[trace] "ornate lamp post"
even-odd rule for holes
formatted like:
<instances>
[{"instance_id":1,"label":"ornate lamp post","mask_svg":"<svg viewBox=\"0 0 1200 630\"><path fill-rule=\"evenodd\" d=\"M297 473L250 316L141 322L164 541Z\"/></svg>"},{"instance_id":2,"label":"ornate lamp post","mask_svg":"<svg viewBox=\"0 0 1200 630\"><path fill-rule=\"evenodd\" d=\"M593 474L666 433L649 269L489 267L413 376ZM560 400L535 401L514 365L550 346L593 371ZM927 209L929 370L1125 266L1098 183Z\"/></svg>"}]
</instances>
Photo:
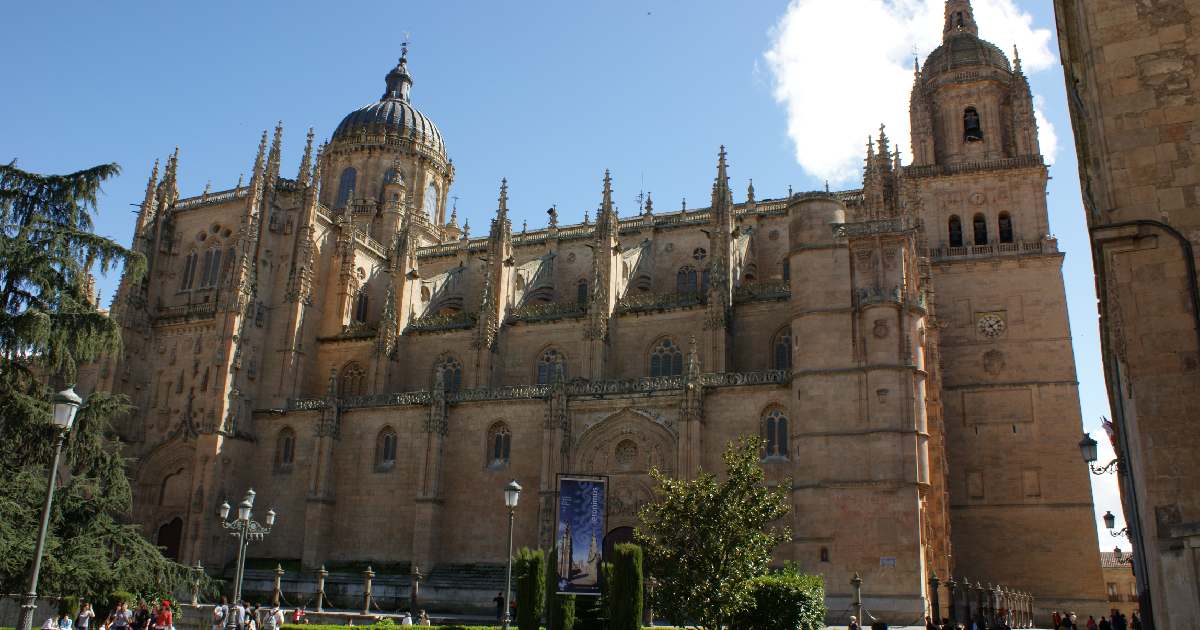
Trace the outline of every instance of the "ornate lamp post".
<instances>
[{"instance_id":1,"label":"ornate lamp post","mask_svg":"<svg viewBox=\"0 0 1200 630\"><path fill-rule=\"evenodd\" d=\"M860 625L866 622L862 619L862 613L863 605L861 595L861 588L863 581L860 575L856 572L850 582L853 590L853 595L852 606L855 611L855 615L857 620Z\"/></svg>"},{"instance_id":2,"label":"ornate lamp post","mask_svg":"<svg viewBox=\"0 0 1200 630\"><path fill-rule=\"evenodd\" d=\"M511 581L513 534L514 514L522 488L514 479L504 488L504 498L505 504L508 509L508 552L506 560L506 578L504 596L504 606L502 628L508 630L511 621L510 614Z\"/></svg>"},{"instance_id":3,"label":"ornate lamp post","mask_svg":"<svg viewBox=\"0 0 1200 630\"><path fill-rule=\"evenodd\" d=\"M1120 469L1119 460L1115 458L1103 466L1096 466L1095 463L1098 459L1098 444L1096 440L1092 439L1088 433L1084 433L1082 438L1078 445L1084 460L1093 474L1098 476L1108 473L1119 472Z\"/></svg>"},{"instance_id":4,"label":"ornate lamp post","mask_svg":"<svg viewBox=\"0 0 1200 630\"><path fill-rule=\"evenodd\" d=\"M233 602L240 602L242 598L242 586L244 575L245 556L248 544L252 540L260 541L271 531L276 519L276 514L272 508L268 510L263 525L252 519L252 510L256 494L251 488L238 507L236 518L232 520L226 520L229 516L231 509L228 501L224 501L219 509L219 516L222 526L228 530L232 536L238 539L238 551L234 587Z\"/></svg>"},{"instance_id":5,"label":"ornate lamp post","mask_svg":"<svg viewBox=\"0 0 1200 630\"><path fill-rule=\"evenodd\" d=\"M50 470L50 476L42 511L39 533L36 541L28 583L28 590L21 608L20 618L17 630L31 630L36 607L37 589L40 570L49 524L50 514L62 448L68 433L72 427L78 408L82 405L82 400L71 387L56 394L52 399L53 405L52 423L57 432L53 458Z\"/></svg>"}]
</instances>

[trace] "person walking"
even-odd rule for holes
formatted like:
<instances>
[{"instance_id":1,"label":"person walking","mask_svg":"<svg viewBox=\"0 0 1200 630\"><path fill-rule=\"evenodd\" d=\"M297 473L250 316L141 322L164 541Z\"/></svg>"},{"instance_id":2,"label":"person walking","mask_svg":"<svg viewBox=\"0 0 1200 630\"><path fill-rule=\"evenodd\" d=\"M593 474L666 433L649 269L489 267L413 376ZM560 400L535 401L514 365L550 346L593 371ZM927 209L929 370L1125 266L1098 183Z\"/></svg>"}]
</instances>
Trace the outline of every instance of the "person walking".
<instances>
[{"instance_id":1,"label":"person walking","mask_svg":"<svg viewBox=\"0 0 1200 630\"><path fill-rule=\"evenodd\" d=\"M76 630L89 630L91 623L91 619L95 618L95 614L90 603L84 602L75 620L75 626Z\"/></svg>"},{"instance_id":2,"label":"person walking","mask_svg":"<svg viewBox=\"0 0 1200 630\"><path fill-rule=\"evenodd\" d=\"M227 598L222 596L219 603L212 609L211 630L223 630L229 613L229 607Z\"/></svg>"},{"instance_id":3,"label":"person walking","mask_svg":"<svg viewBox=\"0 0 1200 630\"><path fill-rule=\"evenodd\" d=\"M132 613L128 610L126 601L119 601L116 608L110 616L109 620L110 626L110 630L128 630L132 621Z\"/></svg>"},{"instance_id":4,"label":"person walking","mask_svg":"<svg viewBox=\"0 0 1200 630\"><path fill-rule=\"evenodd\" d=\"M157 613L154 618L153 624L154 630L173 630L173 616L169 600L163 599L158 609Z\"/></svg>"},{"instance_id":5,"label":"person walking","mask_svg":"<svg viewBox=\"0 0 1200 630\"><path fill-rule=\"evenodd\" d=\"M1113 630L1127 630L1127 623L1124 614L1117 610L1113 612L1112 619Z\"/></svg>"},{"instance_id":6,"label":"person walking","mask_svg":"<svg viewBox=\"0 0 1200 630\"><path fill-rule=\"evenodd\" d=\"M495 605L495 613L496 621L500 622L502 619L504 604L504 598L502 593L498 592L496 596L492 599Z\"/></svg>"},{"instance_id":7,"label":"person walking","mask_svg":"<svg viewBox=\"0 0 1200 630\"><path fill-rule=\"evenodd\" d=\"M1131 630L1142 630L1142 625L1141 620L1137 611L1132 612L1132 617L1130 621L1130 626Z\"/></svg>"},{"instance_id":8,"label":"person walking","mask_svg":"<svg viewBox=\"0 0 1200 630\"><path fill-rule=\"evenodd\" d=\"M130 625L133 630L148 630L148 626L151 618L150 612L146 603L144 600L140 600L137 609L133 615L133 619Z\"/></svg>"},{"instance_id":9,"label":"person walking","mask_svg":"<svg viewBox=\"0 0 1200 630\"><path fill-rule=\"evenodd\" d=\"M1106 617L1102 616L1098 624L1098 630L1113 630L1111 623Z\"/></svg>"}]
</instances>

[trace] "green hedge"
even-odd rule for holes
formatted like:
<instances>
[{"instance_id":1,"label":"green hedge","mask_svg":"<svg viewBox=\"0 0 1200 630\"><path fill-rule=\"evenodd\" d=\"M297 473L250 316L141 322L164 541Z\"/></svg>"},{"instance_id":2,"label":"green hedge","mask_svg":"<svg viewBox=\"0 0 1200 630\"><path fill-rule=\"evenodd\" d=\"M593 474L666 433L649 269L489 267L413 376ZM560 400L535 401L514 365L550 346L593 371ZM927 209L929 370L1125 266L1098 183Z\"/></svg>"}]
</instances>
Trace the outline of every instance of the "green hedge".
<instances>
[{"instance_id":1,"label":"green hedge","mask_svg":"<svg viewBox=\"0 0 1200 630\"><path fill-rule=\"evenodd\" d=\"M801 574L789 567L783 571L753 578L748 581L751 588L753 600L752 606L731 624L732 630L820 630L825 628L824 620L826 612L824 598L823 579L819 576Z\"/></svg>"}]
</instances>

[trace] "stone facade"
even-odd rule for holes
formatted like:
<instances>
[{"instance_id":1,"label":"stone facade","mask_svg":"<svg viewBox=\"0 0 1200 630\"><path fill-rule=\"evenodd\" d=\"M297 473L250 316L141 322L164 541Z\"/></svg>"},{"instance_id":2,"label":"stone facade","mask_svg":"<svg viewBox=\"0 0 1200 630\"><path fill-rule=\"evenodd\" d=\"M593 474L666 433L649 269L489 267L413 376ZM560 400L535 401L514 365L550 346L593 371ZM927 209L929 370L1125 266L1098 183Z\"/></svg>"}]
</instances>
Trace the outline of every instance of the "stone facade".
<instances>
[{"instance_id":1,"label":"stone facade","mask_svg":"<svg viewBox=\"0 0 1200 630\"><path fill-rule=\"evenodd\" d=\"M455 174L438 129L411 106L407 59L390 72L384 98L347 116L327 144L314 151L311 136L295 180L280 176L281 129L262 137L249 186L180 199L175 155L148 183L133 244L151 261L146 282L123 282L113 310L126 330L125 354L101 371L101 386L128 393L139 410L122 429L135 457L137 511L149 533L185 561L223 567L235 552L213 516L223 498L235 499L250 486L281 515L274 532L250 548L254 557L300 560L304 567L370 562L403 573L415 566L431 575L504 561L502 486L515 477L526 489L516 514L518 547L550 544L558 473L600 473L610 478L609 536L627 537L639 507L652 499L651 468L684 478L720 468L724 446L743 434L763 435L768 478L793 480L792 540L777 555L826 578L831 609L847 609L852 574L862 573L868 611L899 622L921 617L930 605L929 578L963 577L1031 593L1045 609L1105 610L1087 473L1071 453L1081 426L1061 270L1062 256L1049 234L1042 163L1026 78L1002 52L978 38L968 2L948 2L944 42L915 73L912 99L916 158L905 167L883 130L869 144L861 190L796 194L784 199L734 201L722 147L709 207L659 214L648 197L635 216L618 217L612 203L612 178L605 172L594 222L559 226L554 208L544 229L512 231L504 182L487 236L472 237L445 200Z\"/></svg>"},{"instance_id":2,"label":"stone facade","mask_svg":"<svg viewBox=\"0 0 1200 630\"><path fill-rule=\"evenodd\" d=\"M1091 236L1100 311L1104 364L1114 422L1114 445L1119 455L1122 498L1137 567L1142 610L1152 614L1156 628L1190 627L1200 616L1200 471L1193 465L1200 443L1194 424L1200 409L1200 296L1197 286L1197 249L1200 245L1200 185L1198 69L1200 65L1200 3L1195 0L1092 1L1055 0L1059 39L1078 155L1084 204Z\"/></svg>"},{"instance_id":3,"label":"stone facade","mask_svg":"<svg viewBox=\"0 0 1200 630\"><path fill-rule=\"evenodd\" d=\"M1122 551L1118 548L1111 552L1101 552L1101 558L1103 575L1110 612L1119 611L1129 616L1134 612L1139 612L1139 600L1137 584L1132 567L1133 558L1131 553Z\"/></svg>"}]
</instances>

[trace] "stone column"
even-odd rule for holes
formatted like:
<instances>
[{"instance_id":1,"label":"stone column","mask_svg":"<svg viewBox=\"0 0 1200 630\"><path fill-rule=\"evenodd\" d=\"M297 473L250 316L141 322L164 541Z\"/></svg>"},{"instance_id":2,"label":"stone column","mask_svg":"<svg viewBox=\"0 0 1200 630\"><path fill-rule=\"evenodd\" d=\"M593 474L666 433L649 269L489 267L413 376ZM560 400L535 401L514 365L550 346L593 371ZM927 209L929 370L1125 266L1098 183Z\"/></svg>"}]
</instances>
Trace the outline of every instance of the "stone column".
<instances>
[{"instance_id":1,"label":"stone column","mask_svg":"<svg viewBox=\"0 0 1200 630\"><path fill-rule=\"evenodd\" d=\"M324 603L326 599L325 594L325 583L328 572L323 565L317 571L317 599L316 612L323 612Z\"/></svg>"},{"instance_id":2,"label":"stone column","mask_svg":"<svg viewBox=\"0 0 1200 630\"><path fill-rule=\"evenodd\" d=\"M410 594L410 611L414 615L418 615L420 610L419 602L420 592L420 582L423 577L418 566L414 563L412 568Z\"/></svg>"},{"instance_id":3,"label":"stone column","mask_svg":"<svg viewBox=\"0 0 1200 630\"><path fill-rule=\"evenodd\" d=\"M281 564L278 564L274 572L274 588L272 600L273 606L277 607L280 605L281 595L281 581L284 574Z\"/></svg>"},{"instance_id":4,"label":"stone column","mask_svg":"<svg viewBox=\"0 0 1200 630\"><path fill-rule=\"evenodd\" d=\"M972 586L968 578L964 578L962 585L962 596L964 604L964 610L965 616L963 620L965 625L970 626L973 619L971 602L972 604Z\"/></svg>"},{"instance_id":5,"label":"stone column","mask_svg":"<svg viewBox=\"0 0 1200 630\"><path fill-rule=\"evenodd\" d=\"M958 585L952 576L951 579L947 581L948 595L949 599L948 608L948 617L952 626L956 625L958 621L957 610L957 589Z\"/></svg>"},{"instance_id":6,"label":"stone column","mask_svg":"<svg viewBox=\"0 0 1200 630\"><path fill-rule=\"evenodd\" d=\"M200 578L203 574L203 567L198 559L193 566L193 577L191 593L191 606L197 606L199 602L199 598Z\"/></svg>"},{"instance_id":7,"label":"stone column","mask_svg":"<svg viewBox=\"0 0 1200 630\"><path fill-rule=\"evenodd\" d=\"M370 615L370 606L372 595L372 582L375 574L370 566L363 572L364 583L363 604L362 615Z\"/></svg>"}]
</instances>

